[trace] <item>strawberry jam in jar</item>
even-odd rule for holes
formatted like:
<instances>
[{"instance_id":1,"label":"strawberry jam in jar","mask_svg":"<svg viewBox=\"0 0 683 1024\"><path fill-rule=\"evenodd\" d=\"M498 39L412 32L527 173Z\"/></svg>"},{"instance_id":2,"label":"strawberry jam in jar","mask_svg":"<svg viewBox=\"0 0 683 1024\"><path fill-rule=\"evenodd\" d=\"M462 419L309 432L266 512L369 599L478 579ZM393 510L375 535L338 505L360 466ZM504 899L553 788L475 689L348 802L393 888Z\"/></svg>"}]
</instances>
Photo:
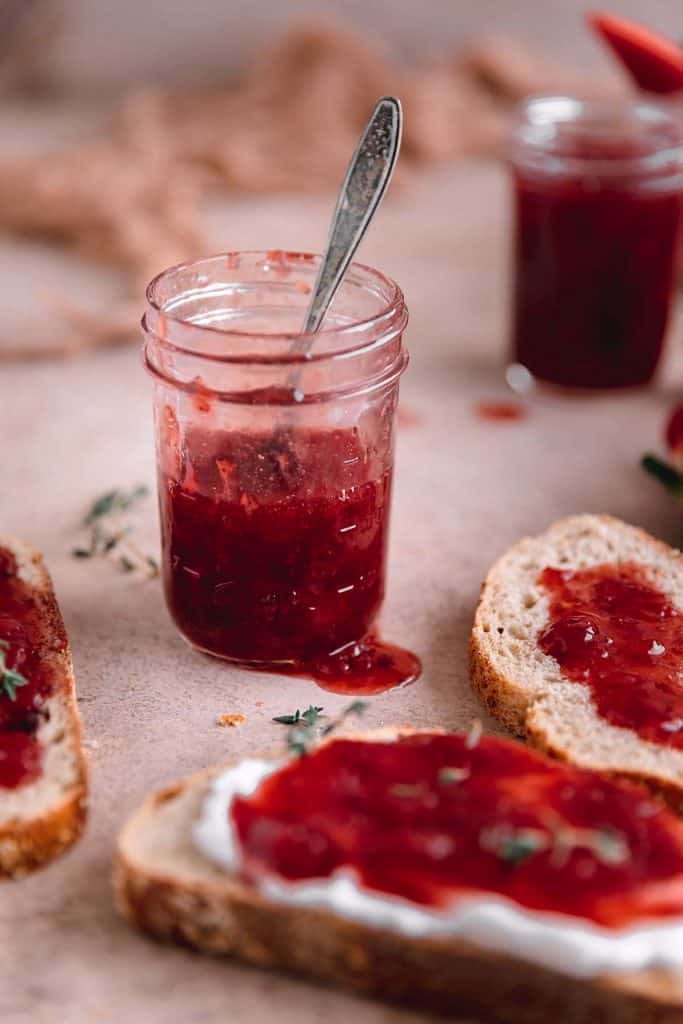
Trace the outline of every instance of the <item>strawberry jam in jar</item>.
<instances>
[{"instance_id":1,"label":"strawberry jam in jar","mask_svg":"<svg viewBox=\"0 0 683 1024\"><path fill-rule=\"evenodd\" d=\"M373 693L413 679L420 665L409 652L383 644L371 630L384 597L392 483L394 423L400 377L408 361L402 338L408 315L400 288L375 270L356 264L351 267L324 323L306 355L299 332L319 264L317 256L293 253L230 253L170 269L151 282L143 324L145 362L153 377L164 585L168 607L180 634L201 651L251 667L310 675L334 691Z\"/></svg>"},{"instance_id":2,"label":"strawberry jam in jar","mask_svg":"<svg viewBox=\"0 0 683 1024\"><path fill-rule=\"evenodd\" d=\"M514 192L513 357L540 380L569 387L599 389L644 385L652 378L660 357L671 304L683 187L683 123L659 104L637 100L584 102L567 96L530 99L522 107L513 132L510 155Z\"/></svg>"}]
</instances>

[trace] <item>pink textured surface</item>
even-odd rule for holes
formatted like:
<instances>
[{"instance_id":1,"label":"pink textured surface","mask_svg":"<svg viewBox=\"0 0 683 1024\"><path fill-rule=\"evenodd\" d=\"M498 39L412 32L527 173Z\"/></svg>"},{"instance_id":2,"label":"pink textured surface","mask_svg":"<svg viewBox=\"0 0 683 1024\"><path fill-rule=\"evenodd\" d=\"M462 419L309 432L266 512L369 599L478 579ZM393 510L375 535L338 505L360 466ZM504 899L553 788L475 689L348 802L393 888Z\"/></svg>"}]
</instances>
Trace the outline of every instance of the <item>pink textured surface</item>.
<instances>
[{"instance_id":1,"label":"pink textured surface","mask_svg":"<svg viewBox=\"0 0 683 1024\"><path fill-rule=\"evenodd\" d=\"M81 513L95 495L111 486L153 481L150 389L134 348L62 364L3 367L0 411L3 463L0 516L2 527L44 549L69 630L91 764L91 815L84 841L65 858L34 877L1 888L0 1018L4 1024L143 1021L147 1024L272 1020L275 1006L279 1024L342 1023L352 1014L366 1024L407 1024L423 1018L330 991L157 945L130 931L113 911L109 875L116 831L148 790L225 757L254 753L282 738L271 717L317 701L331 713L346 703L306 682L238 671L193 653L175 634L164 609L158 584L123 576L104 563L74 561L69 557ZM413 358L402 388L406 424L400 431L388 598L382 623L387 637L411 646L424 658L424 678L410 689L372 699L368 726L397 722L464 727L477 715L492 730L466 680L465 646L479 586L492 560L520 535L540 530L556 517L578 511L606 511L643 526L672 543L681 540L680 512L637 467L641 451L658 446L662 422L681 378L672 358L656 391L586 398L544 396L522 422L485 422L474 415L476 401L503 396L501 369L505 347L506 191L500 169L473 164L435 175L390 198L361 254L402 283L412 315L408 339ZM206 212L216 247L320 247L329 203L295 199L236 199ZM149 499L138 517L140 542L156 545L155 502ZM237 729L218 728L215 718L224 712L242 712L248 721Z\"/></svg>"}]
</instances>

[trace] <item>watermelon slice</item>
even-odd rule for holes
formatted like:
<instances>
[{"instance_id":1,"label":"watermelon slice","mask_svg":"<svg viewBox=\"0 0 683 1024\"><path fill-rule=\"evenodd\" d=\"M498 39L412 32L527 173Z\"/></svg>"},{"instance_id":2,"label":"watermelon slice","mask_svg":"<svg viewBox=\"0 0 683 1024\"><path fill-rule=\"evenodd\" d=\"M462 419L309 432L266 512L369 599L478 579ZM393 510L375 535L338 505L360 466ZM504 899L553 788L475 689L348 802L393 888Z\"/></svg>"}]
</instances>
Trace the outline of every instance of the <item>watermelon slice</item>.
<instances>
[{"instance_id":1,"label":"watermelon slice","mask_svg":"<svg viewBox=\"0 0 683 1024\"><path fill-rule=\"evenodd\" d=\"M603 38L617 55L639 87L648 92L663 94L683 92L683 50L665 38L643 27L638 23L604 13L596 12L588 15L589 23Z\"/></svg>"}]
</instances>

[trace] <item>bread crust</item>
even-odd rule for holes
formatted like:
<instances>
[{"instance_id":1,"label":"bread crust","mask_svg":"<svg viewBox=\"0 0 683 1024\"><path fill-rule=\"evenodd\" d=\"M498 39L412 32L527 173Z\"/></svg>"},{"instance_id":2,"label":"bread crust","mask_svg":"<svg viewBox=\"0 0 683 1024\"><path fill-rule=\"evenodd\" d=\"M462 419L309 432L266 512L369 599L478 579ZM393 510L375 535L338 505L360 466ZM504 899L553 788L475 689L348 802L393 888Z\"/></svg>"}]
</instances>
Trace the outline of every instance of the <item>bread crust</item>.
<instances>
[{"instance_id":1,"label":"bread crust","mask_svg":"<svg viewBox=\"0 0 683 1024\"><path fill-rule=\"evenodd\" d=\"M262 897L254 888L208 865L178 874L143 854L138 841L141 830L154 826L153 817L171 805L189 801L183 824L188 831L212 777L225 766L189 778L150 797L126 824L120 835L114 871L115 900L120 911L130 923L152 937L207 953L233 957L257 966L300 975L366 995L440 1014L471 1015L508 1024L544 1024L553 1019L579 1024L614 1021L623 1024L679 1024L683 1018L683 978L654 971L600 978L592 981L570 978L515 958L488 951L452 937L411 939L396 933L345 920L327 911L275 903Z\"/></svg>"},{"instance_id":2,"label":"bread crust","mask_svg":"<svg viewBox=\"0 0 683 1024\"><path fill-rule=\"evenodd\" d=\"M14 821L0 828L0 878L10 879L22 877L57 857L77 841L82 833L87 817L85 776L66 798L48 812L27 821Z\"/></svg>"},{"instance_id":3,"label":"bread crust","mask_svg":"<svg viewBox=\"0 0 683 1024\"><path fill-rule=\"evenodd\" d=\"M0 535L0 547L11 551L23 567L29 567L35 575L35 581L31 584L35 596L40 603L48 634L56 649L52 656L60 681L60 687L56 697L66 711L65 733L76 762L76 779L62 797L41 813L30 817L8 817L0 822L0 880L21 877L49 862L70 847L82 835L87 813L87 768L82 746L82 729L76 701L75 686L70 648L63 620L55 595L51 579L46 569L39 551L12 537Z\"/></svg>"},{"instance_id":4,"label":"bread crust","mask_svg":"<svg viewBox=\"0 0 683 1024\"><path fill-rule=\"evenodd\" d=\"M511 732L551 756L601 771L610 776L624 778L644 785L667 802L677 813L683 813L683 782L669 776L664 772L625 763L617 768L602 764L597 757L594 763L573 756L573 752L561 743L538 712L547 696L532 693L521 683L498 667L485 631L484 624L494 600L494 593L505 588L505 567L518 551L536 540L542 541L549 535L576 529L578 524L606 529L617 535L626 529L631 540L637 541L661 559L669 560L680 554L639 528L628 526L617 519L606 515L571 516L553 523L540 538L524 538L493 565L482 585L469 643L468 663L471 682L490 713ZM632 733L635 743L642 743L637 735Z\"/></svg>"}]
</instances>

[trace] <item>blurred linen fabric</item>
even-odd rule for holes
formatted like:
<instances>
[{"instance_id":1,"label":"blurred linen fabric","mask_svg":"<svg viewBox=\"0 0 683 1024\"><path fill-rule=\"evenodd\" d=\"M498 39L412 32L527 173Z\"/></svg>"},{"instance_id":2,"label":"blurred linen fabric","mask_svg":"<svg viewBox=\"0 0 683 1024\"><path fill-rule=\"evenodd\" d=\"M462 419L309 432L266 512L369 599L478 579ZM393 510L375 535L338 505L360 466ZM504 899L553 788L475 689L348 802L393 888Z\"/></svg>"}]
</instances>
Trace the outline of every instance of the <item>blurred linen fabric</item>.
<instances>
[{"instance_id":1,"label":"blurred linen fabric","mask_svg":"<svg viewBox=\"0 0 683 1024\"><path fill-rule=\"evenodd\" d=\"M31 92L64 110L101 90L101 124L64 145L31 145L31 152L0 153L0 230L5 236L46 241L89 265L105 264L122 274L122 285L96 313L58 283L36 295L46 305L52 328L46 341L44 324L33 339L0 329L0 358L28 358L123 342L135 337L143 286L160 268L198 255L206 248L198 214L203 199L218 192L310 192L335 189L373 104L384 93L397 93L404 102L407 126L397 185L437 161L498 153L512 103L531 92L558 91L598 94L625 87L605 66L589 73L528 44L520 21L517 36L490 35L491 25L462 17L467 5L453 4L447 19L444 3L427 1L409 23L407 5L386 7L383 18L358 13L356 25L311 16L284 30L285 16L307 5L251 5L246 23L203 0L193 7L195 22L183 21L176 4L116 4L117 26L111 21L114 6L73 0L0 0L0 37L6 28L0 70L7 105L10 92ZM202 23L199 8L213 11L223 30L225 65L209 57L216 42L210 16ZM431 7L436 25L453 25L438 42L424 37ZM116 46L134 85L117 80L110 57ZM424 51L406 59L411 24ZM405 38L388 43L388 22L405 29ZM253 50L238 49L231 25L239 38L252 40ZM479 34L464 43L465 27L479 28ZM136 29L149 41L146 60ZM316 6L328 10L347 8L340 3ZM96 76L98 54L103 74Z\"/></svg>"}]
</instances>

